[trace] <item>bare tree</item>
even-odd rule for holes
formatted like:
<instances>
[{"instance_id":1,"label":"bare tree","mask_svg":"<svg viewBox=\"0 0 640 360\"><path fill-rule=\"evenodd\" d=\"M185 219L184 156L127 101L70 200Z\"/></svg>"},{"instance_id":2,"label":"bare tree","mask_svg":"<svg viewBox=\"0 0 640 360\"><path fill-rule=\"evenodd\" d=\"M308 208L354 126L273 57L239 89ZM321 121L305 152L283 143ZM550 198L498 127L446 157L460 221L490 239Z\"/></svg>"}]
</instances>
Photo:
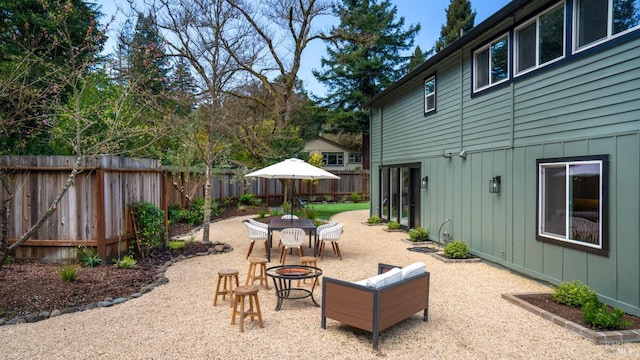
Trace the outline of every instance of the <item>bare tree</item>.
<instances>
[{"instance_id":1,"label":"bare tree","mask_svg":"<svg viewBox=\"0 0 640 360\"><path fill-rule=\"evenodd\" d=\"M185 119L193 125L183 127L194 131L184 133L186 140L197 147L202 154L205 164L205 207L203 223L208 224L211 218L211 183L215 162L225 154L230 142L225 136L228 117L223 106L225 90L233 87L238 78L239 62L245 60L240 56L231 56L230 51L240 54L242 50L253 46L245 23L237 10L230 6L226 0L159 0L147 5L155 15L157 23L168 51L171 55L186 60L192 70L197 92L196 100L197 108L192 117ZM203 242L209 242L209 227L204 226Z\"/></svg>"},{"instance_id":2,"label":"bare tree","mask_svg":"<svg viewBox=\"0 0 640 360\"><path fill-rule=\"evenodd\" d=\"M12 93L2 93L7 97L17 94L28 93L32 102L38 106L38 115L42 120L42 130L64 153L75 155L75 162L64 184L50 201L46 212L37 215L35 222L9 246L8 241L10 225L9 220L15 188L21 185L11 181L12 174L0 167L0 176L4 199L0 209L0 265L4 263L9 254L28 240L57 209L59 203L73 183L76 176L82 172L81 164L87 157L104 154L118 155L136 153L132 146L139 146L137 150L151 146L162 131L159 127L164 123L162 117L146 117L149 112L157 113L157 106L153 98L136 98L135 105L130 102L133 86L119 87L109 81L104 70L99 69L99 59L95 56L87 56L87 52L95 52L104 34L103 30L89 29L81 42L71 36L69 17L72 11L70 7L51 7L49 11L50 21L56 21L56 34L42 34L48 37L38 44L38 51L28 51L22 63L24 71L18 72L16 76L0 79L0 89L11 89ZM64 62L49 62L50 50L61 47L67 49L68 57ZM37 66L44 75L37 79L37 88L21 74L30 74L30 66ZM13 126L11 117L0 117L0 126ZM131 141L144 138L144 142ZM94 28L98 24L92 21Z\"/></svg>"},{"instance_id":3,"label":"bare tree","mask_svg":"<svg viewBox=\"0 0 640 360\"><path fill-rule=\"evenodd\" d=\"M246 87L240 88L233 92L235 96L246 99L255 111L269 109L268 113L259 113L257 117L270 119L271 136L288 137L291 130L291 115L296 109L296 104L302 103L295 93L299 89L297 77L301 64L302 55L309 42L322 37L321 32L312 26L314 20L323 15L329 14L331 2L326 0L268 0L250 3L240 0L228 0L231 6L238 10L250 26L251 33L257 45L243 51L244 58L237 52L230 52L252 80L248 92ZM267 155L274 155L264 148L253 153L264 165ZM278 154L283 157L289 154Z\"/></svg>"}]
</instances>

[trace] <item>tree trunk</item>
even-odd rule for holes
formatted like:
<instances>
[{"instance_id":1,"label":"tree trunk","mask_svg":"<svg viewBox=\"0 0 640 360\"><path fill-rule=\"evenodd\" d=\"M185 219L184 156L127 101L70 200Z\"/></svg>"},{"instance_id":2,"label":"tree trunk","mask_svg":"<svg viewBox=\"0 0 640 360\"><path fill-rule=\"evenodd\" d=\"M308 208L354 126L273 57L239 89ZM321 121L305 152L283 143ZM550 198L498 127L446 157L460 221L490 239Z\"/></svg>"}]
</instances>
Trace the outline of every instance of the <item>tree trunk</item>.
<instances>
[{"instance_id":1,"label":"tree trunk","mask_svg":"<svg viewBox=\"0 0 640 360\"><path fill-rule=\"evenodd\" d=\"M361 148L362 152L362 160L363 164L362 169L367 170L371 169L370 168L369 143L369 131L365 129L362 133L362 144Z\"/></svg>"},{"instance_id":2,"label":"tree trunk","mask_svg":"<svg viewBox=\"0 0 640 360\"><path fill-rule=\"evenodd\" d=\"M212 171L208 160L207 163L205 173L205 180L204 203L205 201L204 207L203 230L203 237L202 239L203 243L210 243L210 226L209 226L211 218L211 181Z\"/></svg>"}]
</instances>

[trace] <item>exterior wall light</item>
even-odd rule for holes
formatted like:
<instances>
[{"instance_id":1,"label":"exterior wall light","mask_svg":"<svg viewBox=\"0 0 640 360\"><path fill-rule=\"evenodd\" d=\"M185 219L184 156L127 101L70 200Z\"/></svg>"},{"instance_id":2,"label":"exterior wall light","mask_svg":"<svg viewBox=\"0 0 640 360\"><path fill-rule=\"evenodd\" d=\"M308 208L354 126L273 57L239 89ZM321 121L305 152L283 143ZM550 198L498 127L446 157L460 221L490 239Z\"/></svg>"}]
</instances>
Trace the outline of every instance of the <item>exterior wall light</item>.
<instances>
[{"instance_id":1,"label":"exterior wall light","mask_svg":"<svg viewBox=\"0 0 640 360\"><path fill-rule=\"evenodd\" d=\"M500 191L501 176L496 176L490 179L490 183L489 192L492 193L499 193Z\"/></svg>"},{"instance_id":2,"label":"exterior wall light","mask_svg":"<svg viewBox=\"0 0 640 360\"><path fill-rule=\"evenodd\" d=\"M423 188L427 188L428 182L428 176L424 176L421 180L421 187Z\"/></svg>"}]
</instances>

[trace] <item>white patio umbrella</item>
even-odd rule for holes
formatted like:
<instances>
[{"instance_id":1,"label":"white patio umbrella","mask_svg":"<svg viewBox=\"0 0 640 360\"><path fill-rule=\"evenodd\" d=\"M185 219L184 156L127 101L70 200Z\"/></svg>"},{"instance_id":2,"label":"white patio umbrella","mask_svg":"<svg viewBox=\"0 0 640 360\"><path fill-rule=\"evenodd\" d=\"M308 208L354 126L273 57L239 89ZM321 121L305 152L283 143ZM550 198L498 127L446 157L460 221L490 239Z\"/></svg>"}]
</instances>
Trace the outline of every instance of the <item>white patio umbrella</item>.
<instances>
[{"instance_id":1,"label":"white patio umbrella","mask_svg":"<svg viewBox=\"0 0 640 360\"><path fill-rule=\"evenodd\" d=\"M248 177L258 177L270 179L303 179L307 180L326 179L340 179L340 177L322 169L312 165L300 159L294 158L290 158L245 175ZM291 211L293 210L293 195L292 198Z\"/></svg>"}]
</instances>

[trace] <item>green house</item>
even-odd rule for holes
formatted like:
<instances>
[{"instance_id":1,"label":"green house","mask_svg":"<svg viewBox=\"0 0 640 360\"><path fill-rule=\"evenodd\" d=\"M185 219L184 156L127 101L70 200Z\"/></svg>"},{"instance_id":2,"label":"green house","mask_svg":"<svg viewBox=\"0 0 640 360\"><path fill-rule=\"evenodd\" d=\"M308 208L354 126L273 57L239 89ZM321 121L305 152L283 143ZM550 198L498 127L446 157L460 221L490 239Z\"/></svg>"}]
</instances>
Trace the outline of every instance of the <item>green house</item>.
<instances>
[{"instance_id":1,"label":"green house","mask_svg":"<svg viewBox=\"0 0 640 360\"><path fill-rule=\"evenodd\" d=\"M370 109L371 215L399 222L404 228L429 228L432 241L461 240L468 244L473 254L529 276L555 284L578 279L595 290L603 301L638 316L640 311L640 1L577 0L555 1L527 1L513 1L365 104Z\"/></svg>"}]
</instances>

